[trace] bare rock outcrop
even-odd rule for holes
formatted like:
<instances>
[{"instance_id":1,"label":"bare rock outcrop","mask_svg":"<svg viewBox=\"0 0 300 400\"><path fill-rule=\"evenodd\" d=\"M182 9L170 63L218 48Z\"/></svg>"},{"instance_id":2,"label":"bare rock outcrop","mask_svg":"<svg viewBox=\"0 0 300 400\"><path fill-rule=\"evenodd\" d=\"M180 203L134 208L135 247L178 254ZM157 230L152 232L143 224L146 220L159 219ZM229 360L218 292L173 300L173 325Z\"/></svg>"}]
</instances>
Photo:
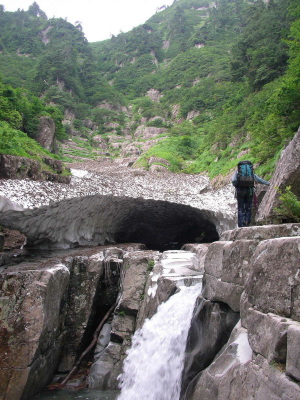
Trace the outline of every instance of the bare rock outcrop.
<instances>
[{"instance_id":1,"label":"bare rock outcrop","mask_svg":"<svg viewBox=\"0 0 300 400\"><path fill-rule=\"evenodd\" d=\"M283 399L296 400L300 398L299 380L300 376L299 351L300 325L300 304L299 300L300 288L299 262L300 258L300 224L285 224L237 229L223 234L221 241L210 244L204 263L205 270L202 295L208 301L229 307L230 312L240 313L241 320L237 325L227 343L221 351L207 367L200 366L197 374L194 367L186 366L185 375L191 379L181 399L234 400L240 398L247 400ZM201 338L192 352L201 349ZM207 354L204 348L202 354Z\"/></svg>"},{"instance_id":2,"label":"bare rock outcrop","mask_svg":"<svg viewBox=\"0 0 300 400\"><path fill-rule=\"evenodd\" d=\"M46 259L27 260L17 265L6 265L0 269L0 398L10 400L29 399L51 382L54 375L57 371L69 371L77 357L88 347L95 329L107 311L116 301L119 288L120 271L125 251L129 250L133 251L142 248L139 244L120 245L117 252L120 257L116 263L114 248L102 247L87 248L62 252Z\"/></svg>"},{"instance_id":3,"label":"bare rock outcrop","mask_svg":"<svg viewBox=\"0 0 300 400\"><path fill-rule=\"evenodd\" d=\"M63 317L66 312L65 293L69 280L69 272L66 266L54 261L44 264L42 268L38 266L28 266L28 270L11 269L8 273L0 275L0 286L1 290L0 300L1 304L0 330L1 336L0 399L17 399L26 398L42 389L47 384L54 374L58 361L63 339Z\"/></svg>"},{"instance_id":4,"label":"bare rock outcrop","mask_svg":"<svg viewBox=\"0 0 300 400\"><path fill-rule=\"evenodd\" d=\"M147 92L147 96L149 96L150 97L152 101L159 102L159 101L163 96L159 90L153 89L149 89Z\"/></svg>"},{"instance_id":5,"label":"bare rock outcrop","mask_svg":"<svg viewBox=\"0 0 300 400\"><path fill-rule=\"evenodd\" d=\"M158 252L148 251L129 252L124 254L123 263L123 272L122 276L120 297L111 323L109 340L103 351L96 355L87 379L87 383L89 388L110 389L118 389L118 377L122 370L123 362L126 356L126 352L129 348L131 343L131 338L136 329L136 321L137 315L144 297L144 291L147 279L150 272L149 266L158 256ZM102 341L100 333L100 343Z\"/></svg>"},{"instance_id":6,"label":"bare rock outcrop","mask_svg":"<svg viewBox=\"0 0 300 400\"><path fill-rule=\"evenodd\" d=\"M36 181L48 181L62 183L70 183L71 177L69 176L62 175L63 170L63 166L61 161L44 157L43 162L48 165L53 172L50 172L47 168L43 167L41 163L37 161L24 157L13 156L11 155L0 154L0 179L22 179L29 178Z\"/></svg>"},{"instance_id":7,"label":"bare rock outcrop","mask_svg":"<svg viewBox=\"0 0 300 400\"><path fill-rule=\"evenodd\" d=\"M261 223L271 222L279 218L274 215L274 208L278 206L279 198L278 188L282 190L288 186L290 186L292 191L300 198L300 187L299 183L300 179L300 128L292 140L283 152L280 159L277 164L274 174L271 181L271 185L263 199L259 207L258 213L256 220Z\"/></svg>"},{"instance_id":8,"label":"bare rock outcrop","mask_svg":"<svg viewBox=\"0 0 300 400\"><path fill-rule=\"evenodd\" d=\"M43 147L48 150L52 152L56 150L55 133L55 124L54 120L50 117L44 116L39 118L39 122L36 140Z\"/></svg>"},{"instance_id":9,"label":"bare rock outcrop","mask_svg":"<svg viewBox=\"0 0 300 400\"><path fill-rule=\"evenodd\" d=\"M142 125L138 127L138 128L135 132L134 137L136 138L149 139L153 139L153 138L162 134L166 132L166 128L152 127L144 126Z\"/></svg>"}]
</instances>

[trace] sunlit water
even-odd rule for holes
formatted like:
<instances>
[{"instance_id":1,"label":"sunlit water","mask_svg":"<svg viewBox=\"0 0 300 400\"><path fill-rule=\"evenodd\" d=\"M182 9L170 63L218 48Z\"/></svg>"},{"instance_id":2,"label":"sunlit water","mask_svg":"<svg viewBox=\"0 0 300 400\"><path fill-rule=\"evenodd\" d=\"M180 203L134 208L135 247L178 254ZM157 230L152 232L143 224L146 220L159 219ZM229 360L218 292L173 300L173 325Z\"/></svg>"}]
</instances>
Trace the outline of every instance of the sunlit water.
<instances>
[{"instance_id":1,"label":"sunlit water","mask_svg":"<svg viewBox=\"0 0 300 400\"><path fill-rule=\"evenodd\" d=\"M105 391L85 389L80 391L72 390L64 390L44 391L37 395L30 400L115 400L120 392L116 391Z\"/></svg>"},{"instance_id":2,"label":"sunlit water","mask_svg":"<svg viewBox=\"0 0 300 400\"><path fill-rule=\"evenodd\" d=\"M184 357L187 337L195 302L201 290L201 285L196 285L188 288L184 288L178 293L172 296L167 302L160 305L157 312L151 319L146 321L141 329L134 335L131 347L125 360L123 373L120 377L122 391L117 400L178 400L180 395L182 369L183 371Z\"/></svg>"}]
</instances>

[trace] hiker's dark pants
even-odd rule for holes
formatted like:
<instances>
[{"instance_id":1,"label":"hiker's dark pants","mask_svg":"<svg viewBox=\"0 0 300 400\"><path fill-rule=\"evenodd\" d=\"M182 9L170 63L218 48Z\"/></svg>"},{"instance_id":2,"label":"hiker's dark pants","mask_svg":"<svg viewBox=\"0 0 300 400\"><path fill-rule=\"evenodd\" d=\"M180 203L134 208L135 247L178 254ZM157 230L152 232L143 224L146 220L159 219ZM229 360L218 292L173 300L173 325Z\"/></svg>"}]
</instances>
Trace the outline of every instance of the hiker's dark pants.
<instances>
[{"instance_id":1,"label":"hiker's dark pants","mask_svg":"<svg viewBox=\"0 0 300 400\"><path fill-rule=\"evenodd\" d=\"M253 199L253 189L249 188L237 188L236 194L237 198L238 206L238 226L241 227L249 226L251 222L252 203Z\"/></svg>"}]
</instances>

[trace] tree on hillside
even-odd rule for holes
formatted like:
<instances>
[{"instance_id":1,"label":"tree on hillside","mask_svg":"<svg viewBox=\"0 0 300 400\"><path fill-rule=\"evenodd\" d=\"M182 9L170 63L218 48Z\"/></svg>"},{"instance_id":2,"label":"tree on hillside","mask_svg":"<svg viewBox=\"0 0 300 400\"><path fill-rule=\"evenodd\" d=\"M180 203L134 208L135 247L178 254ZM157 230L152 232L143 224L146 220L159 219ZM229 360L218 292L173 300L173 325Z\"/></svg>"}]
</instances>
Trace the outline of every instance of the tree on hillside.
<instances>
[{"instance_id":1,"label":"tree on hillside","mask_svg":"<svg viewBox=\"0 0 300 400\"><path fill-rule=\"evenodd\" d=\"M187 49L187 44L188 40L191 35L192 31L191 27L188 23L183 7L177 6L174 14L169 22L169 38L173 43L176 42L179 48L179 51L183 51Z\"/></svg>"},{"instance_id":2,"label":"tree on hillside","mask_svg":"<svg viewBox=\"0 0 300 400\"><path fill-rule=\"evenodd\" d=\"M294 130L298 129L300 118L300 41L300 6L298 0L292 0L289 9L289 17L293 20L288 38L285 42L289 47L289 56L287 73L284 75L283 82L281 89L276 94L276 108L278 113L282 116L290 123Z\"/></svg>"},{"instance_id":3,"label":"tree on hillside","mask_svg":"<svg viewBox=\"0 0 300 400\"><path fill-rule=\"evenodd\" d=\"M47 20L47 16L45 12L40 9L39 5L35 2L30 6L29 5L28 12L29 14L36 17L40 17Z\"/></svg>"},{"instance_id":4,"label":"tree on hillside","mask_svg":"<svg viewBox=\"0 0 300 400\"><path fill-rule=\"evenodd\" d=\"M287 51L287 45L281 39L288 34L289 24L287 14L289 0L285 1L273 0L266 4L260 0L253 5L249 10L246 17L246 25L240 38L232 50L232 60L231 65L232 75L234 80L240 80L246 77L251 87L256 90L277 77L283 74L286 69L288 56Z\"/></svg>"}]
</instances>

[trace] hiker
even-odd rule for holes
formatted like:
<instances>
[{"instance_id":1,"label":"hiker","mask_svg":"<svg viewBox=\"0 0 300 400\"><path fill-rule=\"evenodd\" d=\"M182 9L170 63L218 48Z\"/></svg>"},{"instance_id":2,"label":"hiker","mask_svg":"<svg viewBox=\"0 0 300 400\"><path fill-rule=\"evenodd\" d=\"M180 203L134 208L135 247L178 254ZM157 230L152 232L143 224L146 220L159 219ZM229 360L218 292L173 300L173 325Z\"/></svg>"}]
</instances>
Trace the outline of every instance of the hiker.
<instances>
[{"instance_id":1,"label":"hiker","mask_svg":"<svg viewBox=\"0 0 300 400\"><path fill-rule=\"evenodd\" d=\"M270 182L264 180L254 173L253 168L253 164L249 161L242 161L238 163L237 169L232 178L232 183L236 189L236 195L238 206L238 227L244 227L249 226L251 222L252 206L254 195L254 184L255 182L266 185L270 185Z\"/></svg>"}]
</instances>

